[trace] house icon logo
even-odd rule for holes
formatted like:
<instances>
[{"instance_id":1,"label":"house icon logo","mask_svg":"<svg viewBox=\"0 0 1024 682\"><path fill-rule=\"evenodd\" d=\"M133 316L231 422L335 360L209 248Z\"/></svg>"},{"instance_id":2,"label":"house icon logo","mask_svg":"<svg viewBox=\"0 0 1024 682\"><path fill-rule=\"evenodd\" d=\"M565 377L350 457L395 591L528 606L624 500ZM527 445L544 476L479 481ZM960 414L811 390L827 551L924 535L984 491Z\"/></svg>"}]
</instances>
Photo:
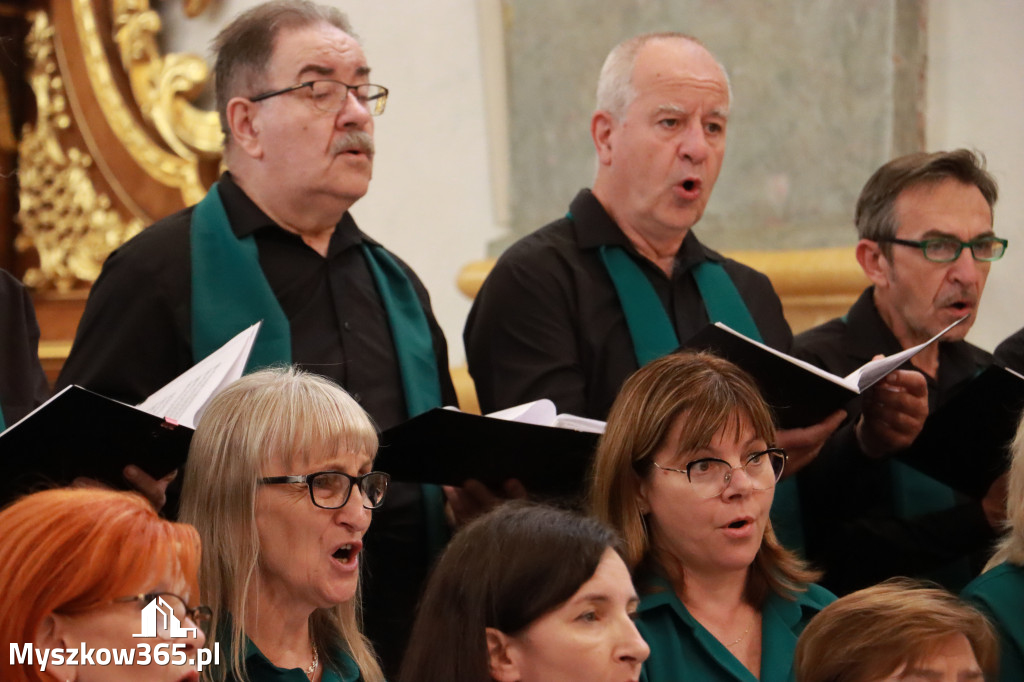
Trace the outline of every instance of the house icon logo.
<instances>
[{"instance_id":1,"label":"house icon logo","mask_svg":"<svg viewBox=\"0 0 1024 682\"><path fill-rule=\"evenodd\" d=\"M198 636L198 627L183 628L180 621L174 613L173 609L161 596L157 596L142 609L141 618L141 633L131 635L135 638L151 638L157 636L158 629L169 634L171 638L188 637L190 632L193 638Z\"/></svg>"}]
</instances>

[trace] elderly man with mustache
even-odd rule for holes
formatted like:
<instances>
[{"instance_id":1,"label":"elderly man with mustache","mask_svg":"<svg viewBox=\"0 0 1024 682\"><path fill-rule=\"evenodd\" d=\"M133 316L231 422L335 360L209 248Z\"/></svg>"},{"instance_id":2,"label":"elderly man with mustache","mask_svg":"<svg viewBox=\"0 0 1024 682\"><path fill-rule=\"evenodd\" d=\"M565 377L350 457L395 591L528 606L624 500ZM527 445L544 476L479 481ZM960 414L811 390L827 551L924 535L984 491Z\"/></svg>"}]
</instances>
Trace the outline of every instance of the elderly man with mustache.
<instances>
[{"instance_id":1,"label":"elderly man with mustache","mask_svg":"<svg viewBox=\"0 0 1024 682\"><path fill-rule=\"evenodd\" d=\"M888 355L924 342L961 317L967 319L912 359L913 368L897 371L848 408L850 420L799 477L810 559L827 568L823 584L840 595L896 575L928 577L955 591L978 572L1003 517L1004 478L996 482L982 501L973 500L887 456L914 443L927 416L993 361L991 355L963 340L975 319L990 267L1004 254L1007 243L993 232L993 207L997 198L997 185L976 153L962 149L949 152L915 153L892 160L877 170L863 188L856 207L857 259L872 284L845 315L796 336L793 353L833 373L844 375L880 354ZM971 466L967 453L963 453L964 466Z\"/></svg>"},{"instance_id":2,"label":"elderly man with mustache","mask_svg":"<svg viewBox=\"0 0 1024 682\"><path fill-rule=\"evenodd\" d=\"M446 341L432 314L426 290L410 268L359 229L348 209L367 192L374 163L374 118L384 112L388 89L371 81L371 68L343 12L303 0L287 0L259 5L236 17L214 40L217 106L226 140L224 159L228 169L200 203L159 221L112 253L92 290L71 354L58 381L60 387L73 382L125 402L138 402L254 322L264 320L249 368L281 363L294 364L331 379L346 389L383 429L437 405L457 403L448 371ZM374 579L387 588L369 590L386 602L367 607L369 634L388 633L398 642L376 641L383 656L397 660L423 575L429 562L428 522L443 521L440 492L396 484L376 517L366 556ZM152 491L156 481L141 479L140 487Z\"/></svg>"}]
</instances>

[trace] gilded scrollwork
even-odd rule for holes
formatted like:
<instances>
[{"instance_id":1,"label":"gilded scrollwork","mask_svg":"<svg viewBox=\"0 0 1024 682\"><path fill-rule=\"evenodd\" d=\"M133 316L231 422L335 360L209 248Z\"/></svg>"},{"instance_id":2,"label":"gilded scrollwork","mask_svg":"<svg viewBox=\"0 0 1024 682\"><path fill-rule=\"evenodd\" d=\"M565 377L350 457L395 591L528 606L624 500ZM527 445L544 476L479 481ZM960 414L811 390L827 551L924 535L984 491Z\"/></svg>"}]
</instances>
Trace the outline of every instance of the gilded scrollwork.
<instances>
[{"instance_id":1,"label":"gilded scrollwork","mask_svg":"<svg viewBox=\"0 0 1024 682\"><path fill-rule=\"evenodd\" d=\"M143 115L153 124L164 142L182 159L216 159L221 155L222 136L216 112L199 110L190 103L201 93L209 77L209 66L200 56L189 54L161 55L157 39L161 26L159 14L150 8L149 0L113 0L114 18L114 38L119 48L123 68L128 73L133 97Z\"/></svg>"},{"instance_id":2,"label":"gilded scrollwork","mask_svg":"<svg viewBox=\"0 0 1024 682\"><path fill-rule=\"evenodd\" d=\"M67 290L95 280L108 253L157 217L139 200L137 181L128 188L120 171L107 161L110 133L119 147L155 184L175 190L182 206L197 202L206 193L210 172L222 155L222 137L216 112L202 110L193 104L211 76L208 64L196 54L161 54L158 41L162 21L147 0L58 0L66 8L56 29L45 12L35 12L27 45L30 67L28 78L36 98L37 121L25 127L19 144L20 204L18 220L22 226L15 245L22 251L36 249L40 263L24 275L26 282L35 287ZM206 9L210 0L184 0L185 13L192 18ZM90 123L98 115L110 132L99 138ZM74 40L61 40L67 30L73 33ZM87 102L82 99L83 88L90 94Z\"/></svg>"},{"instance_id":3,"label":"gilded scrollwork","mask_svg":"<svg viewBox=\"0 0 1024 682\"><path fill-rule=\"evenodd\" d=\"M143 228L139 219L124 220L112 206L110 197L96 191L88 173L93 161L90 155L73 146L65 151L59 140L59 132L73 125L62 78L54 55L53 30L46 13L34 12L26 44L31 64L28 78L36 99L37 117L35 123L24 125L19 146L19 190L21 230L16 239L16 246L23 251L33 246L39 254L40 265L24 274L26 283L36 288L55 288L62 291L70 290L80 281L94 281L102 263L112 249Z\"/></svg>"},{"instance_id":4,"label":"gilded scrollwork","mask_svg":"<svg viewBox=\"0 0 1024 682\"><path fill-rule=\"evenodd\" d=\"M165 185L178 188L186 204L196 203L206 193L199 172L198 155L190 152L185 156L167 150L151 138L147 130L139 123L116 85L111 66L107 59L96 19L96 13L91 0L70 0L77 33L82 46L84 62L90 83L105 117L122 144L140 166L152 177ZM129 51L136 49L144 55L144 61L159 60L159 54L146 52L148 46L129 42ZM134 5L144 5L148 11L148 0L122 3L129 6L119 8L122 12ZM144 17L141 23L159 26L159 16L154 19ZM125 25L125 17L115 15L115 25Z\"/></svg>"}]
</instances>

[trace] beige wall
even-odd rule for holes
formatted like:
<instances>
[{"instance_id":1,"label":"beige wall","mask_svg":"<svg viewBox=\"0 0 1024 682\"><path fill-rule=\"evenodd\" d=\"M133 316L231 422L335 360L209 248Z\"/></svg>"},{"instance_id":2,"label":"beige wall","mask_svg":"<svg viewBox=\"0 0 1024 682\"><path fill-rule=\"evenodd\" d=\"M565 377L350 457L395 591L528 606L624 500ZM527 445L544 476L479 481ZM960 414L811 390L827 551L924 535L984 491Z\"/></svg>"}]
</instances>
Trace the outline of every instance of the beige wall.
<instances>
[{"instance_id":1,"label":"beige wall","mask_svg":"<svg viewBox=\"0 0 1024 682\"><path fill-rule=\"evenodd\" d=\"M1000 186L1000 198L995 213L996 232L1011 241L1006 257L992 267L978 321L968 339L989 350L1007 335L1024 325L1024 306L1021 298L1024 281L1024 108L1024 4L1016 0L979 0L972 2L957 0L930 0L927 143L932 150L964 146L976 148L984 152Z\"/></svg>"},{"instance_id":2,"label":"beige wall","mask_svg":"<svg viewBox=\"0 0 1024 682\"><path fill-rule=\"evenodd\" d=\"M411 264L431 291L434 307L449 340L453 363L463 362L461 330L469 304L455 288L454 278L463 263L484 257L488 244L501 237L506 214L507 170L503 119L490 113L503 108L504 72L501 60L500 0L349 0L338 4L348 12L374 69L373 79L393 89L387 113L377 121L378 154L371 192L352 211L363 228ZM996 231L1012 240L1007 257L993 268L981 316L970 338L989 350L1006 335L1024 324L1024 309L1019 303L1024 253L1024 128L1020 122L1024 111L1024 4L1016 0L930 0L928 13L927 144L933 150L967 145L984 151L1003 191L996 215ZM203 53L216 28L255 0L216 0L202 17L187 21L180 16L181 0L165 0L159 5L165 17L168 49Z\"/></svg>"}]
</instances>

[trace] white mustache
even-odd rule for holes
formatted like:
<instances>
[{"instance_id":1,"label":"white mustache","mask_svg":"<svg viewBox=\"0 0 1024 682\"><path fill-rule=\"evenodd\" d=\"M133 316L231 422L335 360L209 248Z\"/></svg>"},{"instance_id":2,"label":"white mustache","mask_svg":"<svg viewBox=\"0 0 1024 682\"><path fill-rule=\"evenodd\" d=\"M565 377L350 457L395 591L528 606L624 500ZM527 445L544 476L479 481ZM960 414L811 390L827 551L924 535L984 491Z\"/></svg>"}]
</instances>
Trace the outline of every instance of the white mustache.
<instances>
[{"instance_id":1,"label":"white mustache","mask_svg":"<svg viewBox=\"0 0 1024 682\"><path fill-rule=\"evenodd\" d=\"M331 152L335 155L354 150L368 155L373 156L375 152L375 147L373 139L371 135L362 131L351 131L336 139L332 145Z\"/></svg>"}]
</instances>

